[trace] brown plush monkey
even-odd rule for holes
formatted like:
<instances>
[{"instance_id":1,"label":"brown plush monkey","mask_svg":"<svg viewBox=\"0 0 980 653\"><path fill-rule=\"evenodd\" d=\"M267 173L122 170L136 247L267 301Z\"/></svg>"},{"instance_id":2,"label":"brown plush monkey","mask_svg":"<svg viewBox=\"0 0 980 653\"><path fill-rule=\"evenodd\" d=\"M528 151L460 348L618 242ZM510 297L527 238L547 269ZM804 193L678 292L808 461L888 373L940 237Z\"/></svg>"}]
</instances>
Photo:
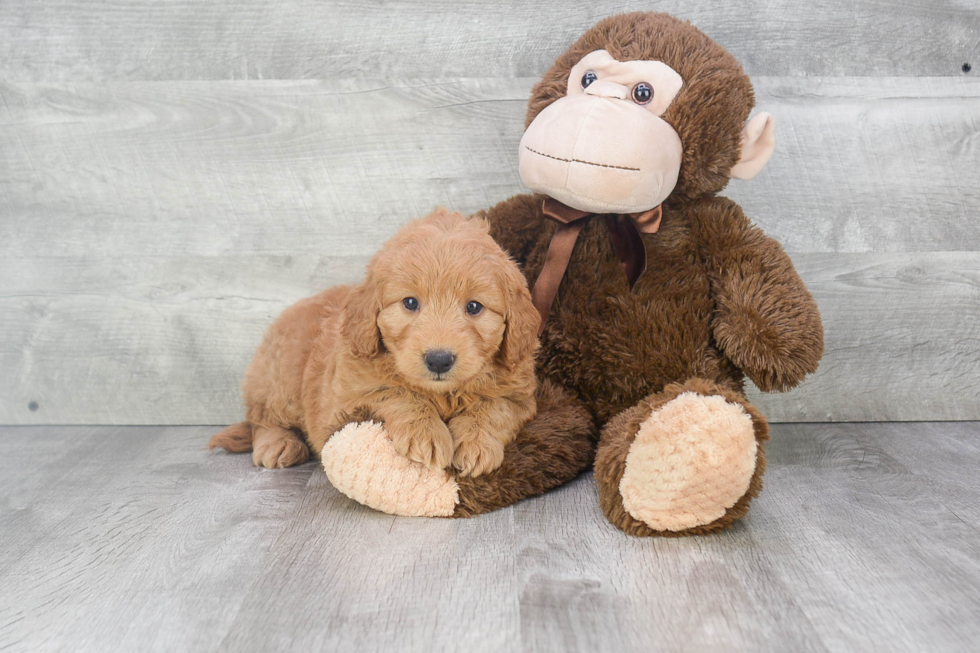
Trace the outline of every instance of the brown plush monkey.
<instances>
[{"instance_id":1,"label":"brown plush monkey","mask_svg":"<svg viewBox=\"0 0 980 653\"><path fill-rule=\"evenodd\" d=\"M661 13L631 13L602 20L561 55L532 91L519 157L522 178L537 194L516 196L482 212L499 244L516 258L533 287L536 306L546 319L541 330L539 414L506 450L504 466L490 474L470 479L407 467L386 449L380 425L352 423L333 437L323 453L324 466L335 486L359 501L392 513L467 516L499 508L570 480L592 464L603 511L614 525L633 535L701 534L721 529L743 516L762 486L768 423L743 395L745 375L764 391L790 390L816 369L824 347L818 308L780 246L749 221L736 203L717 195L732 177L751 178L765 165L773 149L773 120L767 113L748 119L754 102L751 85L737 61L692 25ZM435 478L423 500L417 490L428 474Z\"/></svg>"}]
</instances>

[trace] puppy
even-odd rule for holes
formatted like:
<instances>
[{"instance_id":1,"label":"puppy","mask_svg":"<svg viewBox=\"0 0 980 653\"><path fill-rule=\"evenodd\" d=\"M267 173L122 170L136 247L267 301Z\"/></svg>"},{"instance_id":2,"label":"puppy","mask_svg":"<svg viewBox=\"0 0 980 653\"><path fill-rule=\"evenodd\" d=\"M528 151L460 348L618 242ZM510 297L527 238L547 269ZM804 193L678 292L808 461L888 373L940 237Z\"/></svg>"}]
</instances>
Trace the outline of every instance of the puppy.
<instances>
[{"instance_id":1,"label":"puppy","mask_svg":"<svg viewBox=\"0 0 980 653\"><path fill-rule=\"evenodd\" d=\"M412 460L439 469L452 465L460 474L476 476L496 469L503 461L504 447L536 412L534 364L539 316L532 304L526 282L515 263L494 242L484 221L440 210L405 226L371 259L363 285L333 287L291 306L271 325L244 376L243 391L247 421L233 425L211 438L210 448L220 447L233 452L253 451L253 464L279 469L307 461L310 447L317 456L332 434L347 423L369 415L383 421L397 451Z\"/></svg>"}]
</instances>

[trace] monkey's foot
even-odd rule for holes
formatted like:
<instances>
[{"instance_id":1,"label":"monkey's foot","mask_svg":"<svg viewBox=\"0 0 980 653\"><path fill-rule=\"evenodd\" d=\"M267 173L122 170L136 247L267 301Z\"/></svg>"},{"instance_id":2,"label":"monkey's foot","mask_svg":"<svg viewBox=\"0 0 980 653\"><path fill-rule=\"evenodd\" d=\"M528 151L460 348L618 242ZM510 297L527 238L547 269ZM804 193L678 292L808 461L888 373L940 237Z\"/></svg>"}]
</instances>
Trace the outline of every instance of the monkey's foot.
<instances>
[{"instance_id":1,"label":"monkey's foot","mask_svg":"<svg viewBox=\"0 0 980 653\"><path fill-rule=\"evenodd\" d=\"M324 446L321 455L323 466L328 478L336 489L357 502L389 514L408 516L451 517L459 499L459 489L455 479L444 470L434 470L398 454L383 425L370 421L348 424L332 436Z\"/></svg>"},{"instance_id":2,"label":"monkey's foot","mask_svg":"<svg viewBox=\"0 0 980 653\"><path fill-rule=\"evenodd\" d=\"M624 506L631 515L656 530L678 531L711 523L725 514L747 490L754 471L757 446L750 417L740 406L728 403L720 396L703 396L693 393L684 393L651 415L642 423L630 448L620 486Z\"/></svg>"},{"instance_id":3,"label":"monkey's foot","mask_svg":"<svg viewBox=\"0 0 980 653\"><path fill-rule=\"evenodd\" d=\"M721 388L719 394L708 394L712 387L696 387L710 382L692 380L682 386L672 386L659 395L654 395L610 422L602 436L595 468L603 510L614 524L627 532L638 535L703 534L724 528L747 512L749 502L761 488L761 476L765 463L759 443L767 438L767 427L760 414L744 400Z\"/></svg>"}]
</instances>

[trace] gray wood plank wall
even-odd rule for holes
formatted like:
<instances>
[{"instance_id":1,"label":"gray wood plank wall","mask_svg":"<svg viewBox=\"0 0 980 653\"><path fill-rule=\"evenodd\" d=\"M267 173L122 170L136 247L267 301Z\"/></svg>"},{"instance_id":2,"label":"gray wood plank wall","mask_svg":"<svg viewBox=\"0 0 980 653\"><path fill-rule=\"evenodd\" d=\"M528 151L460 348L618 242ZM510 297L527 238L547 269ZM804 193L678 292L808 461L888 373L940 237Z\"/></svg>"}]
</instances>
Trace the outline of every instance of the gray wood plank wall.
<instances>
[{"instance_id":1,"label":"gray wood plank wall","mask_svg":"<svg viewBox=\"0 0 980 653\"><path fill-rule=\"evenodd\" d=\"M403 222L440 204L469 213L523 190L515 167L526 99L534 80L569 42L597 19L618 11L657 8L689 19L733 52L754 78L758 106L777 116L777 151L767 169L752 182L734 182L727 191L769 233L784 243L822 307L828 350L820 372L792 394L752 396L775 421L980 419L980 130L980 77L962 67L980 63L980 2L795 2L716 4L613 2L256 2L33 2L9 0L0 5L0 423L219 424L240 419L238 382L264 327L285 305L326 285L357 280L369 255Z\"/></svg>"}]
</instances>

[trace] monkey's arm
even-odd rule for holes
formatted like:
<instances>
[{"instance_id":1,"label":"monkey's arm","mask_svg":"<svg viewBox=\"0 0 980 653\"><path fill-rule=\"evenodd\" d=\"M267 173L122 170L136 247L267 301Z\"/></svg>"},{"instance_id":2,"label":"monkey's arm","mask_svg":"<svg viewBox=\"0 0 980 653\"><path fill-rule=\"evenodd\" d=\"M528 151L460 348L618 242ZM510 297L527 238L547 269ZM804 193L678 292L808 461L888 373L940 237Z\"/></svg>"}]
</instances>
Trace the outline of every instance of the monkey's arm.
<instances>
[{"instance_id":1,"label":"monkey's arm","mask_svg":"<svg viewBox=\"0 0 980 653\"><path fill-rule=\"evenodd\" d=\"M816 304L781 246L748 221L737 204L725 198L711 198L697 205L693 221L711 279L716 308L713 324L714 336L720 348L763 391L784 391L796 386L809 374L816 370L824 348L822 324Z\"/></svg>"}]
</instances>

